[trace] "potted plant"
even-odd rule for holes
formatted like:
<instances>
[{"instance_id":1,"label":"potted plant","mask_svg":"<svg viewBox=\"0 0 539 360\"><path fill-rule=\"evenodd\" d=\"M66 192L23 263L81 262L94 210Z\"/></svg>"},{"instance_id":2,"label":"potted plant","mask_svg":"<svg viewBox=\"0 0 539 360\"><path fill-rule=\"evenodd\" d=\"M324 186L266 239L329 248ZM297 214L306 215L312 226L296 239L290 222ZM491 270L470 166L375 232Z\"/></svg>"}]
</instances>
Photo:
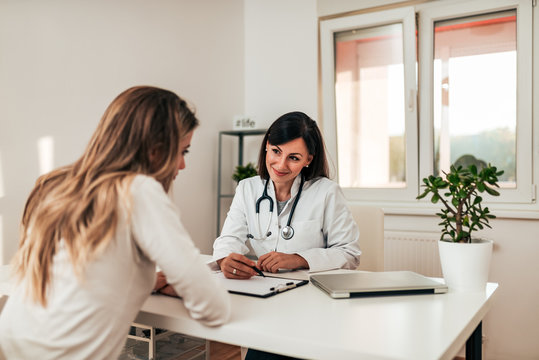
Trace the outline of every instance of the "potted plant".
<instances>
[{"instance_id":1,"label":"potted plant","mask_svg":"<svg viewBox=\"0 0 539 360\"><path fill-rule=\"evenodd\" d=\"M487 208L482 206L483 198L480 194L484 193L494 196L498 196L498 177L504 173L491 164L485 165L481 164L479 168L476 164L472 164L465 168L459 165L452 165L448 173L444 172L444 177L429 176L423 179L424 192L416 198L421 199L431 194L431 203L441 202L444 206L437 215L442 220L439 224L442 228L439 244L440 259L445 280L449 288L456 290L484 290L487 281L493 242L488 240L477 239L473 236L474 232L485 227L491 228L488 220L496 218Z\"/></svg>"},{"instance_id":2,"label":"potted plant","mask_svg":"<svg viewBox=\"0 0 539 360\"><path fill-rule=\"evenodd\" d=\"M249 162L245 166L241 165L236 166L235 170L231 178L237 182L241 180L254 176L258 174L258 172L254 164L253 164Z\"/></svg>"}]
</instances>

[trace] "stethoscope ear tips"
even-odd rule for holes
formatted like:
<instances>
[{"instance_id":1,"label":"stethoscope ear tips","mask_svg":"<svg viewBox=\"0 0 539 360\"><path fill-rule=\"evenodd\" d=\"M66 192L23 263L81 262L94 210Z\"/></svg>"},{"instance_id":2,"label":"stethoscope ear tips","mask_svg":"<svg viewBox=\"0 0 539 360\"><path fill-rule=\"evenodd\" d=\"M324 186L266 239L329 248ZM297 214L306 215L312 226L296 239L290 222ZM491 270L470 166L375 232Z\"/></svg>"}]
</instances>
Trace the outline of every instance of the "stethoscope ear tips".
<instances>
[{"instance_id":1,"label":"stethoscope ear tips","mask_svg":"<svg viewBox=\"0 0 539 360\"><path fill-rule=\"evenodd\" d=\"M268 237L272 235L272 232L270 231L265 235Z\"/></svg>"}]
</instances>

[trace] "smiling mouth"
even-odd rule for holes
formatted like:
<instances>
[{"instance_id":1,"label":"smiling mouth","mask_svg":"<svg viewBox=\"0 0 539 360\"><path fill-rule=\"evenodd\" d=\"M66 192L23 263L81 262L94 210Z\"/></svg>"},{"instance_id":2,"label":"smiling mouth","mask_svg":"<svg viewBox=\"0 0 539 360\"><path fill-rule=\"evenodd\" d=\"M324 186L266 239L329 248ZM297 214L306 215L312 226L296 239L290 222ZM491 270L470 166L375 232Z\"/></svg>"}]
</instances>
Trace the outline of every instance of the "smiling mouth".
<instances>
[{"instance_id":1,"label":"smiling mouth","mask_svg":"<svg viewBox=\"0 0 539 360\"><path fill-rule=\"evenodd\" d=\"M274 173L278 176L283 176L288 174L285 172L280 172L277 170L273 168Z\"/></svg>"}]
</instances>

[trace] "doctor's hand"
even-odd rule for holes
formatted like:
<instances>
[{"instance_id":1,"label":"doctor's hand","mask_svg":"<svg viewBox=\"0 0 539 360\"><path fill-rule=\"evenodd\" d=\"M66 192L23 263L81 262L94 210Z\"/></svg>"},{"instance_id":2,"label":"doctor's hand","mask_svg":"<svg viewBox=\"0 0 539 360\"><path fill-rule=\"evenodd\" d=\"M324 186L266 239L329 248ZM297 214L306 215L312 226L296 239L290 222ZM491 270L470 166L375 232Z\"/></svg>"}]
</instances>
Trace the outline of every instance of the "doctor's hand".
<instances>
[{"instance_id":1,"label":"doctor's hand","mask_svg":"<svg viewBox=\"0 0 539 360\"><path fill-rule=\"evenodd\" d=\"M287 254L279 252L271 252L263 255L259 257L257 267L264 271L274 273L278 272L279 269L305 269L310 267L307 262L304 258L297 254Z\"/></svg>"},{"instance_id":2,"label":"doctor's hand","mask_svg":"<svg viewBox=\"0 0 539 360\"><path fill-rule=\"evenodd\" d=\"M255 262L254 262L243 255L236 253L231 253L226 257L217 261L225 277L233 279L248 279L257 274L252 267L255 266Z\"/></svg>"}]
</instances>

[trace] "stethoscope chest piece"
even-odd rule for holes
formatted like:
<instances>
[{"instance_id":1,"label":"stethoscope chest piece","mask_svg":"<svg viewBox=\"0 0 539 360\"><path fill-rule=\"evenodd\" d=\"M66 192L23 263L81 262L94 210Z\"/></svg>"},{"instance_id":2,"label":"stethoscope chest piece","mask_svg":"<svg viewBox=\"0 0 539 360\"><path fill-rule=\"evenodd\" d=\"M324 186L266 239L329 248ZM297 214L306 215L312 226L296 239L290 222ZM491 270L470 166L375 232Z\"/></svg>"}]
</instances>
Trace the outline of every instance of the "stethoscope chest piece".
<instances>
[{"instance_id":1,"label":"stethoscope chest piece","mask_svg":"<svg viewBox=\"0 0 539 360\"><path fill-rule=\"evenodd\" d=\"M289 240L293 237L294 233L294 229L290 226L288 225L284 227L283 227L281 231L281 235L283 239L288 240Z\"/></svg>"},{"instance_id":2,"label":"stethoscope chest piece","mask_svg":"<svg viewBox=\"0 0 539 360\"><path fill-rule=\"evenodd\" d=\"M269 204L269 211L270 215L267 227L265 233L267 239L271 234L269 228L271 224L271 220L273 215L273 211L274 203L272 198L268 195L267 190L269 179L266 179L263 192L261 197L257 199L255 209L256 214L259 233L263 236L261 231L259 215L260 213L260 203L264 200L268 200ZM290 214L288 218L287 225L282 228L280 233L282 238L286 240L290 240L294 235L294 230L291 225L291 221L302 191L305 179L301 175L301 180L299 189L291 209ZM255 238L251 233L246 236L251 239L261 240L264 238Z\"/></svg>"}]
</instances>

